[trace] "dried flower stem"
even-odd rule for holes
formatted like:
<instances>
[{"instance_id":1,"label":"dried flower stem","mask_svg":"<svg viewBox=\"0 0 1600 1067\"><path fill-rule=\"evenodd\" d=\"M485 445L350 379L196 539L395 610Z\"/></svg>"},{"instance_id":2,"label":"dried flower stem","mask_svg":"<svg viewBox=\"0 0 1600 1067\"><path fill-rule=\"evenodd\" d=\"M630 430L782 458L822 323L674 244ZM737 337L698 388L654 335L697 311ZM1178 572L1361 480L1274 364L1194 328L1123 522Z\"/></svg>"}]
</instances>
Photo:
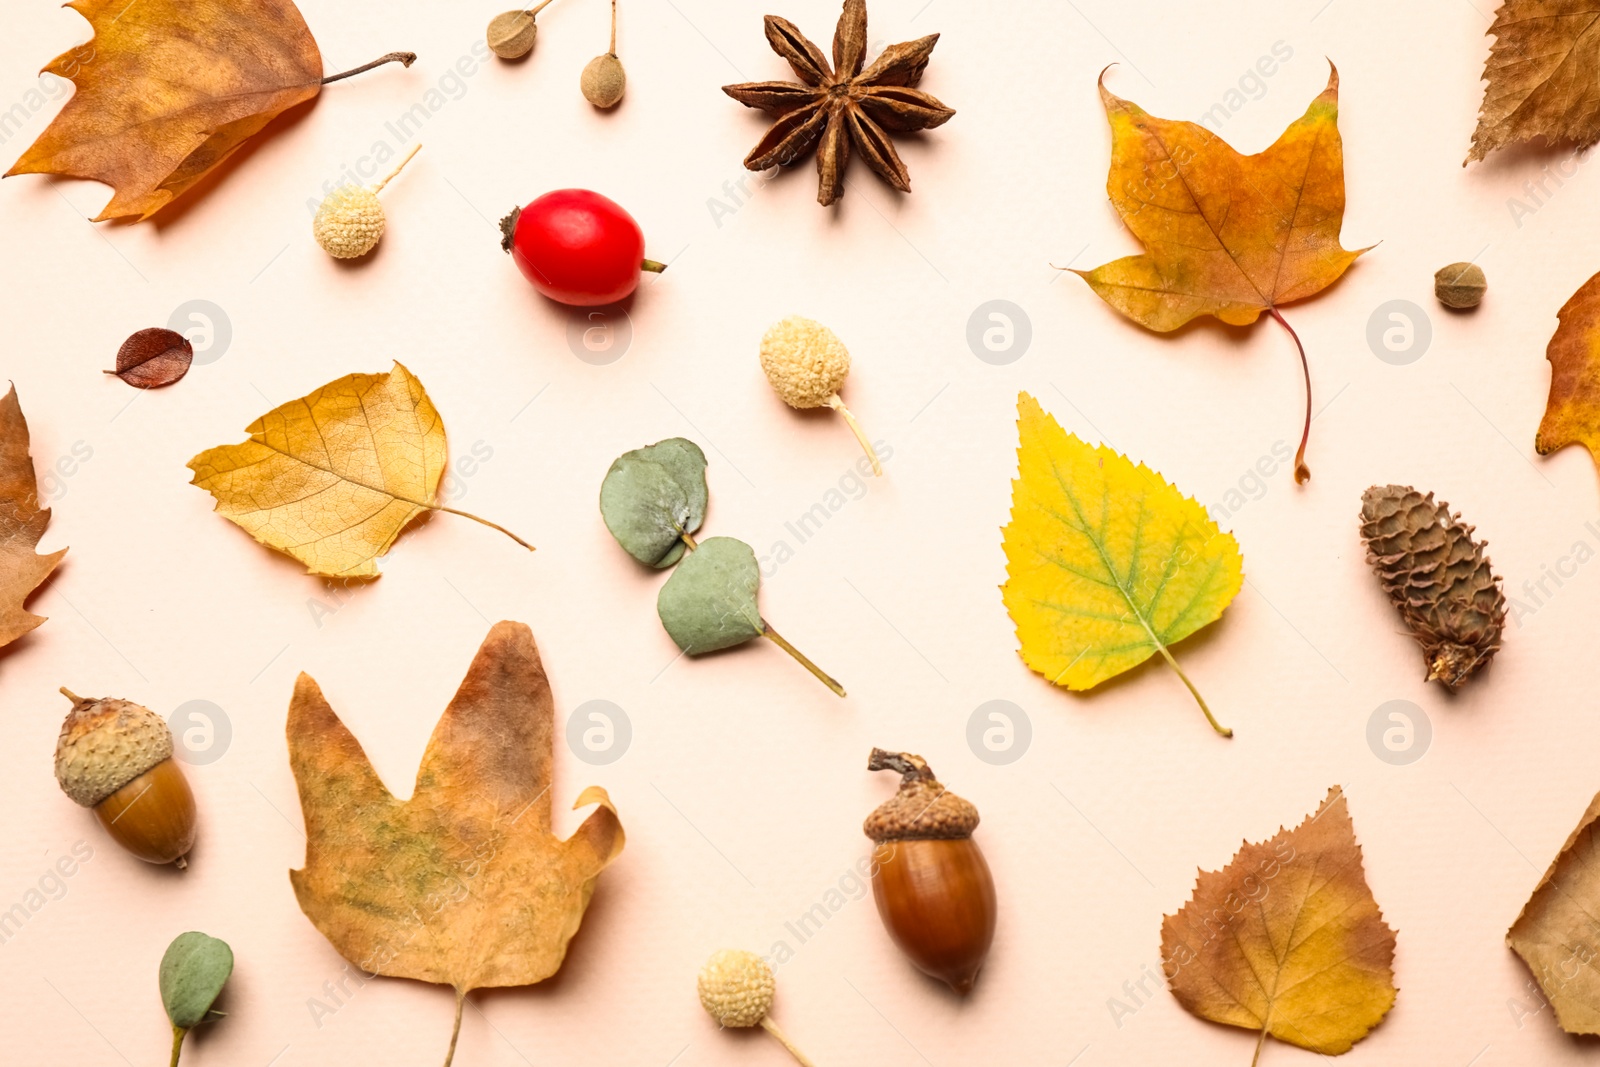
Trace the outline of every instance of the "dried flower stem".
<instances>
[{"instance_id":1,"label":"dried flower stem","mask_svg":"<svg viewBox=\"0 0 1600 1067\"><path fill-rule=\"evenodd\" d=\"M879 458L874 447L855 418L838 395L833 393L827 400L828 406L841 414L865 452L870 461L875 476L882 476L883 472Z\"/></svg>"},{"instance_id":2,"label":"dried flower stem","mask_svg":"<svg viewBox=\"0 0 1600 1067\"><path fill-rule=\"evenodd\" d=\"M396 177L419 151L422 146L419 141L394 169L371 189L375 194L379 192L392 180Z\"/></svg>"},{"instance_id":3,"label":"dried flower stem","mask_svg":"<svg viewBox=\"0 0 1600 1067\"><path fill-rule=\"evenodd\" d=\"M321 84L325 85L345 79L391 62L400 62L403 66L408 67L418 58L415 52L391 52L373 61L358 67L333 75L322 78Z\"/></svg>"},{"instance_id":4,"label":"dried flower stem","mask_svg":"<svg viewBox=\"0 0 1600 1067\"><path fill-rule=\"evenodd\" d=\"M611 18L610 41L608 52L611 56L616 56L617 28L617 0L612 0L611 5Z\"/></svg>"},{"instance_id":5,"label":"dried flower stem","mask_svg":"<svg viewBox=\"0 0 1600 1067\"><path fill-rule=\"evenodd\" d=\"M800 1050L796 1047L769 1017L764 1017L759 1024L770 1034L804 1067L815 1067L814 1063Z\"/></svg>"}]
</instances>

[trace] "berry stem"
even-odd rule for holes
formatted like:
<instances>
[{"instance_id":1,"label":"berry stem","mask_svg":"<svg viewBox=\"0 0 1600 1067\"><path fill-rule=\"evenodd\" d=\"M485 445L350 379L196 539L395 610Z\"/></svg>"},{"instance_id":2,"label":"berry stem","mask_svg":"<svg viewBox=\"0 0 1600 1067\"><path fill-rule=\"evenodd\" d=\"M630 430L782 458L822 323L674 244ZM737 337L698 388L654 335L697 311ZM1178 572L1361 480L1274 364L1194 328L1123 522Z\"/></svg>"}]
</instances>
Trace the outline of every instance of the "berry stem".
<instances>
[{"instance_id":1,"label":"berry stem","mask_svg":"<svg viewBox=\"0 0 1600 1067\"><path fill-rule=\"evenodd\" d=\"M1178 675L1199 705L1207 720L1215 731L1223 737L1231 738L1233 734L1231 728L1224 727L1216 720L1205 701L1176 660L1164 644L1158 642L1157 647L1163 657L1171 667Z\"/></svg>"},{"instance_id":2,"label":"berry stem","mask_svg":"<svg viewBox=\"0 0 1600 1067\"><path fill-rule=\"evenodd\" d=\"M325 85L342 80L392 62L399 62L408 67L418 58L415 52L391 52L373 61L363 65L322 79L321 84Z\"/></svg>"},{"instance_id":3,"label":"berry stem","mask_svg":"<svg viewBox=\"0 0 1600 1067\"><path fill-rule=\"evenodd\" d=\"M814 1063L800 1050L796 1047L773 1021L768 1017L763 1017L760 1024L772 1036L804 1067L815 1067Z\"/></svg>"},{"instance_id":4,"label":"berry stem","mask_svg":"<svg viewBox=\"0 0 1600 1067\"><path fill-rule=\"evenodd\" d=\"M644 259L641 264L641 270L654 273L659 273L664 272L667 268L667 264L650 259Z\"/></svg>"},{"instance_id":5,"label":"berry stem","mask_svg":"<svg viewBox=\"0 0 1600 1067\"><path fill-rule=\"evenodd\" d=\"M535 551L535 547L505 528L493 522L467 512L444 506L439 506L435 510L441 511L467 518L503 533L521 546L531 551Z\"/></svg>"},{"instance_id":6,"label":"berry stem","mask_svg":"<svg viewBox=\"0 0 1600 1067\"><path fill-rule=\"evenodd\" d=\"M617 29L617 0L611 0L611 17L610 40L608 53L614 57L616 53Z\"/></svg>"},{"instance_id":7,"label":"berry stem","mask_svg":"<svg viewBox=\"0 0 1600 1067\"><path fill-rule=\"evenodd\" d=\"M882 476L883 470L875 449L855 418L838 395L834 394L827 399L827 404L842 415L869 459L875 476Z\"/></svg>"},{"instance_id":8,"label":"berry stem","mask_svg":"<svg viewBox=\"0 0 1600 1067\"><path fill-rule=\"evenodd\" d=\"M60 687L59 692L68 699L73 702L74 705L85 702L85 697L84 699L65 687Z\"/></svg>"},{"instance_id":9,"label":"berry stem","mask_svg":"<svg viewBox=\"0 0 1600 1067\"><path fill-rule=\"evenodd\" d=\"M422 146L419 141L394 169L372 188L374 194L381 192L386 185L397 176L419 151Z\"/></svg>"},{"instance_id":10,"label":"berry stem","mask_svg":"<svg viewBox=\"0 0 1600 1067\"><path fill-rule=\"evenodd\" d=\"M543 0L535 6L524 8L522 12L534 17L554 0Z\"/></svg>"},{"instance_id":11,"label":"berry stem","mask_svg":"<svg viewBox=\"0 0 1600 1067\"><path fill-rule=\"evenodd\" d=\"M1289 334L1296 346L1301 361L1305 385L1306 402L1304 426L1301 441L1296 455L1294 477L1297 484L1303 484L1310 479L1311 473L1304 459L1312 417L1312 392L1307 359L1303 345L1295 330L1283 317L1276 307L1269 307L1268 312Z\"/></svg>"},{"instance_id":12,"label":"berry stem","mask_svg":"<svg viewBox=\"0 0 1600 1067\"><path fill-rule=\"evenodd\" d=\"M839 697L844 698L847 694L841 685L772 628L766 621L762 619L763 635L783 649ZM808 1062L801 1057L801 1062Z\"/></svg>"}]
</instances>

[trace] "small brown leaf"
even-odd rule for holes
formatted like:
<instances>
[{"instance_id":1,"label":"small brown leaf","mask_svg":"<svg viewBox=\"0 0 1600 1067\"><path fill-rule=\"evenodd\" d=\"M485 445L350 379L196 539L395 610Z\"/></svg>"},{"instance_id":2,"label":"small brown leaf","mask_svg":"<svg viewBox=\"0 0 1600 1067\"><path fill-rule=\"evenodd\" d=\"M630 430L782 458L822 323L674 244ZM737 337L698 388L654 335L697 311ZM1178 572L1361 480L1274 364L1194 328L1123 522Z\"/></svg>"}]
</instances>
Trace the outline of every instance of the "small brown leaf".
<instances>
[{"instance_id":1,"label":"small brown leaf","mask_svg":"<svg viewBox=\"0 0 1600 1067\"><path fill-rule=\"evenodd\" d=\"M13 386L0 401L0 648L42 624L46 619L24 610L25 600L50 574L67 551L65 548L44 556L35 550L50 520L50 509L39 509L36 477L29 451L29 431Z\"/></svg>"},{"instance_id":2,"label":"small brown leaf","mask_svg":"<svg viewBox=\"0 0 1600 1067\"><path fill-rule=\"evenodd\" d=\"M134 387L145 389L159 388L177 382L187 374L193 359L193 347L188 339L175 331L163 328L148 328L136 332L123 343L118 352L115 370L106 371Z\"/></svg>"}]
</instances>

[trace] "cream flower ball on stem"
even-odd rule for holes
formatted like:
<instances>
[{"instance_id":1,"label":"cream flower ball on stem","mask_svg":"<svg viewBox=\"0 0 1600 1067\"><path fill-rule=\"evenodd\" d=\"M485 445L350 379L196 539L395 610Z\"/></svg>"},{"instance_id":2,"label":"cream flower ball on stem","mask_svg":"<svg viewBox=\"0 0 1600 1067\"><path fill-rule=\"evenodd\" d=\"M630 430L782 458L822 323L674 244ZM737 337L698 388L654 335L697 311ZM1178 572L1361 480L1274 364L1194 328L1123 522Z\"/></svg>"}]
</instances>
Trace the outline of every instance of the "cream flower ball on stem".
<instances>
[{"instance_id":1,"label":"cream flower ball on stem","mask_svg":"<svg viewBox=\"0 0 1600 1067\"><path fill-rule=\"evenodd\" d=\"M386 227L386 215L377 195L405 167L421 148L419 142L386 177L370 188L343 184L327 196L319 207L313 221L314 236L318 244L334 258L351 259L366 255L380 242Z\"/></svg>"},{"instance_id":2,"label":"cream flower ball on stem","mask_svg":"<svg viewBox=\"0 0 1600 1067\"><path fill-rule=\"evenodd\" d=\"M771 385L784 402L795 409L809 409L828 406L841 414L869 458L875 475L882 476L882 466L873 446L838 394L850 369L850 355L843 343L830 329L812 320L798 316L790 316L771 327L763 338L760 350L761 365Z\"/></svg>"},{"instance_id":3,"label":"cream flower ball on stem","mask_svg":"<svg viewBox=\"0 0 1600 1067\"><path fill-rule=\"evenodd\" d=\"M775 979L770 966L755 953L733 949L724 949L714 953L700 971L697 984L699 997L703 1007L720 1026L742 1028L759 1025L775 1038L804 1067L815 1067L814 1063L790 1041L769 1016L775 990Z\"/></svg>"}]
</instances>

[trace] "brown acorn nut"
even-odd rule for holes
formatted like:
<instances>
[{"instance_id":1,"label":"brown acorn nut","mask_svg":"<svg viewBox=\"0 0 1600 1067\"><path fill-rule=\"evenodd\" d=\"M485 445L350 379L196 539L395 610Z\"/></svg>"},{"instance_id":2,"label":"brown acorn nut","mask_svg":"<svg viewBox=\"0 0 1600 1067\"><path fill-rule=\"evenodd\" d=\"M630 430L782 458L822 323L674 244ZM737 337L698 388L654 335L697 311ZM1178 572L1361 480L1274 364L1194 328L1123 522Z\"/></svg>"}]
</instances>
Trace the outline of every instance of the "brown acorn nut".
<instances>
[{"instance_id":1,"label":"brown acorn nut","mask_svg":"<svg viewBox=\"0 0 1600 1067\"><path fill-rule=\"evenodd\" d=\"M57 742L54 771L63 791L79 805L91 808L115 841L137 857L150 863L186 866L185 856L192 849L196 834L196 807L194 797L178 764L172 759L173 739L167 724L151 710L123 699L85 699L62 687L61 692L73 702Z\"/></svg>"},{"instance_id":2,"label":"brown acorn nut","mask_svg":"<svg viewBox=\"0 0 1600 1067\"><path fill-rule=\"evenodd\" d=\"M980 820L976 807L948 791L938 782L921 756L872 749L868 770L894 770L903 776L898 793L875 810L864 823L864 832L874 841L872 885L880 917L894 942L922 972L941 980L963 995L972 989L992 943L996 925L996 895L989 867L971 835Z\"/></svg>"}]
</instances>

